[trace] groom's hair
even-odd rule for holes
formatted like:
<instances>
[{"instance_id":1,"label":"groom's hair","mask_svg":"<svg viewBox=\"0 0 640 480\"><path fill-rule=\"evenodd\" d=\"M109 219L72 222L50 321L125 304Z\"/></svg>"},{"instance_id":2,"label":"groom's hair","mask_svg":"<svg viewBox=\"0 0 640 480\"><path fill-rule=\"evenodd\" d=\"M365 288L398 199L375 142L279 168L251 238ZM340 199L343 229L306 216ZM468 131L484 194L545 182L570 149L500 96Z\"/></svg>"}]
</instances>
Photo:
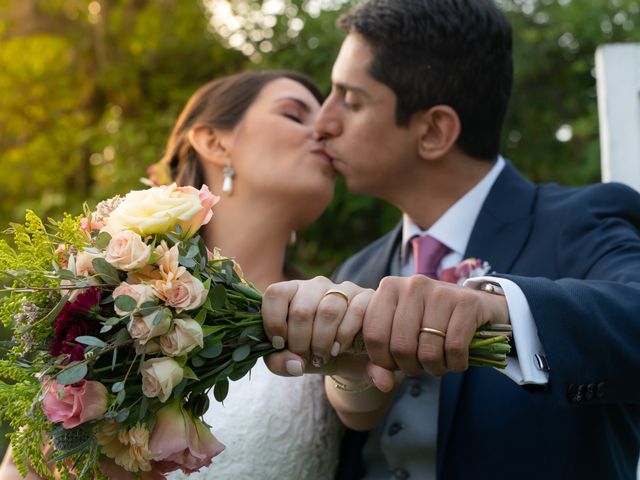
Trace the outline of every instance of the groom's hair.
<instances>
[{"instance_id":1,"label":"groom's hair","mask_svg":"<svg viewBox=\"0 0 640 480\"><path fill-rule=\"evenodd\" d=\"M456 144L468 155L483 159L495 159L499 152L501 131L511 92L513 76L511 27L505 15L489 0L369 0L340 18L337 25L348 33L356 33L362 35L373 50L374 57L368 71L377 80L393 90L397 98L396 123L405 127L414 113L439 105L448 105L456 111L461 121L461 132Z\"/></svg>"}]
</instances>

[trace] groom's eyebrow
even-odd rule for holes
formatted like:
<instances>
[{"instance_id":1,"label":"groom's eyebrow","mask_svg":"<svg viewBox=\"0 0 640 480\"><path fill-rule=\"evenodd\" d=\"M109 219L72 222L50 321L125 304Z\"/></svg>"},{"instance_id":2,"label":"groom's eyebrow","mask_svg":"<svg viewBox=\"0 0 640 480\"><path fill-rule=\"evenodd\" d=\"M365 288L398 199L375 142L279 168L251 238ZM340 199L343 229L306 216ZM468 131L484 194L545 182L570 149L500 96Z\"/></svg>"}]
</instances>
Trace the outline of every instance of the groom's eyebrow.
<instances>
[{"instance_id":1,"label":"groom's eyebrow","mask_svg":"<svg viewBox=\"0 0 640 480\"><path fill-rule=\"evenodd\" d=\"M334 82L333 87L338 90L342 93L349 91L356 93L368 98L371 98L371 96L365 89L349 84L341 82Z\"/></svg>"}]
</instances>

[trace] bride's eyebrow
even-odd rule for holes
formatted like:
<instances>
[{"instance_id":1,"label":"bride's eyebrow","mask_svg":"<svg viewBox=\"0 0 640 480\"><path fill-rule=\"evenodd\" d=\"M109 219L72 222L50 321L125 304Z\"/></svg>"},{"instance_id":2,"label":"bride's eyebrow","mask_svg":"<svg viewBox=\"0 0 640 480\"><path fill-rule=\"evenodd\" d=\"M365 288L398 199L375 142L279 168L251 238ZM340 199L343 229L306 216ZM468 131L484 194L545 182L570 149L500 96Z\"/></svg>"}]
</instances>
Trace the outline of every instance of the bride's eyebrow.
<instances>
[{"instance_id":1,"label":"bride's eyebrow","mask_svg":"<svg viewBox=\"0 0 640 480\"><path fill-rule=\"evenodd\" d=\"M282 97L277 100L277 102L293 101L295 103L306 113L309 113L311 110L311 108L307 103L300 99L296 97Z\"/></svg>"}]
</instances>

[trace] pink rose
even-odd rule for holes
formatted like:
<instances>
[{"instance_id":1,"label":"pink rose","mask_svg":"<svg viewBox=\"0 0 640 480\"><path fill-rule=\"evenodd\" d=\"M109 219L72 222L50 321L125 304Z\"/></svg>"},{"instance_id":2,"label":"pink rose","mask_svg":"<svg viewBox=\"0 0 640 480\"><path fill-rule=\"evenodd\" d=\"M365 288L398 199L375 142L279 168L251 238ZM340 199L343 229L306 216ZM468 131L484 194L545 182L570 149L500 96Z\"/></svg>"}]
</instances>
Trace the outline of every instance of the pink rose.
<instances>
[{"instance_id":1,"label":"pink rose","mask_svg":"<svg viewBox=\"0 0 640 480\"><path fill-rule=\"evenodd\" d=\"M175 318L173 322L173 326L169 332L159 338L160 347L165 355L173 357L183 355L193 350L196 346L203 347L203 332L202 328L198 322L190 318Z\"/></svg>"},{"instance_id":2,"label":"pink rose","mask_svg":"<svg viewBox=\"0 0 640 480\"><path fill-rule=\"evenodd\" d=\"M83 380L72 385L62 385L53 380L47 380L49 389L43 401L43 411L50 421L56 423L62 422L62 426L66 429L71 429L85 422L101 418L107 410L107 390L100 382Z\"/></svg>"},{"instance_id":3,"label":"pink rose","mask_svg":"<svg viewBox=\"0 0 640 480\"><path fill-rule=\"evenodd\" d=\"M159 322L154 323L157 313L155 312L145 316L135 315L133 317L129 323L127 329L132 338L136 340L141 344L145 344L151 339L167 333L171 324L171 316L167 309L163 309Z\"/></svg>"},{"instance_id":4,"label":"pink rose","mask_svg":"<svg viewBox=\"0 0 640 480\"><path fill-rule=\"evenodd\" d=\"M145 266L149 260L152 252L151 247L144 242L138 234L128 230L123 230L112 237L105 251L105 260L116 268L127 271L139 269Z\"/></svg>"},{"instance_id":5,"label":"pink rose","mask_svg":"<svg viewBox=\"0 0 640 480\"><path fill-rule=\"evenodd\" d=\"M166 357L162 357L145 361L142 368L142 377L143 383L142 388L144 395L150 398L158 398L161 402L165 402L171 394L173 389L183 379L183 368L173 359Z\"/></svg>"},{"instance_id":6,"label":"pink rose","mask_svg":"<svg viewBox=\"0 0 640 480\"><path fill-rule=\"evenodd\" d=\"M163 281L161 280L153 282L154 293L168 305L174 307L178 313L184 310L193 310L203 305L206 299L207 293L202 282L186 271L177 281Z\"/></svg>"},{"instance_id":7,"label":"pink rose","mask_svg":"<svg viewBox=\"0 0 640 480\"><path fill-rule=\"evenodd\" d=\"M181 220L178 224L182 227L185 238L191 237L204 225L208 224L213 215L212 208L221 198L211 193L207 185L203 185L199 191L193 187L189 186L178 187L176 190L188 195L196 195L199 199L202 208L198 213L188 220Z\"/></svg>"},{"instance_id":8,"label":"pink rose","mask_svg":"<svg viewBox=\"0 0 640 480\"><path fill-rule=\"evenodd\" d=\"M152 301L156 298L150 285L144 284L130 284L126 282L122 282L119 286L115 288L112 295L115 300L118 296L125 295L133 298L136 302L139 308L144 302ZM122 316L130 312L125 312L121 310L115 305L114 309L117 314Z\"/></svg>"},{"instance_id":9,"label":"pink rose","mask_svg":"<svg viewBox=\"0 0 640 480\"><path fill-rule=\"evenodd\" d=\"M100 254L96 254L84 251L81 251L76 255L75 260L75 270L77 275L84 276L92 276L96 274L96 272L93 266L93 260L97 258L101 258Z\"/></svg>"},{"instance_id":10,"label":"pink rose","mask_svg":"<svg viewBox=\"0 0 640 480\"><path fill-rule=\"evenodd\" d=\"M218 441L204 424L182 408L179 401L174 401L163 407L156 414L156 422L149 443L149 450L154 454L154 460L173 463L186 473L190 473L210 464L212 459L223 451L225 447Z\"/></svg>"}]
</instances>

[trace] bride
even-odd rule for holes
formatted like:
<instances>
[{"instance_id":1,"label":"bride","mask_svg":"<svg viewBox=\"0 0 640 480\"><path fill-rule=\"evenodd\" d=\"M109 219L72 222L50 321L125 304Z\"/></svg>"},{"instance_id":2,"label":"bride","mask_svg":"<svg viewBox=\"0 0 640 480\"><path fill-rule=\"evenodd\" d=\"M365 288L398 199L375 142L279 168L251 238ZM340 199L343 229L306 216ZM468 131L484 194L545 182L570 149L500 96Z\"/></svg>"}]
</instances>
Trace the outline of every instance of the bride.
<instances>
[{"instance_id":1,"label":"bride","mask_svg":"<svg viewBox=\"0 0 640 480\"><path fill-rule=\"evenodd\" d=\"M285 250L294 231L317 220L332 198L335 174L329 158L313 135L313 125L322 97L317 87L297 72L244 72L203 85L189 100L171 134L165 156L153 169L168 167L171 179L182 185L200 186L204 183L223 196L203 234L210 249L219 248L224 255L232 257L242 266L245 276L263 291L269 284L301 276L285 261ZM339 422L325 398L322 378L317 375L288 378L274 376L260 360L247 377L230 384L228 397L221 406L211 397L211 405L204 418L220 441L226 445L225 451L215 458L211 466L189 476L193 480L215 479L332 479L337 460L340 431ZM173 480L187 478L177 471L167 477Z\"/></svg>"}]
</instances>

